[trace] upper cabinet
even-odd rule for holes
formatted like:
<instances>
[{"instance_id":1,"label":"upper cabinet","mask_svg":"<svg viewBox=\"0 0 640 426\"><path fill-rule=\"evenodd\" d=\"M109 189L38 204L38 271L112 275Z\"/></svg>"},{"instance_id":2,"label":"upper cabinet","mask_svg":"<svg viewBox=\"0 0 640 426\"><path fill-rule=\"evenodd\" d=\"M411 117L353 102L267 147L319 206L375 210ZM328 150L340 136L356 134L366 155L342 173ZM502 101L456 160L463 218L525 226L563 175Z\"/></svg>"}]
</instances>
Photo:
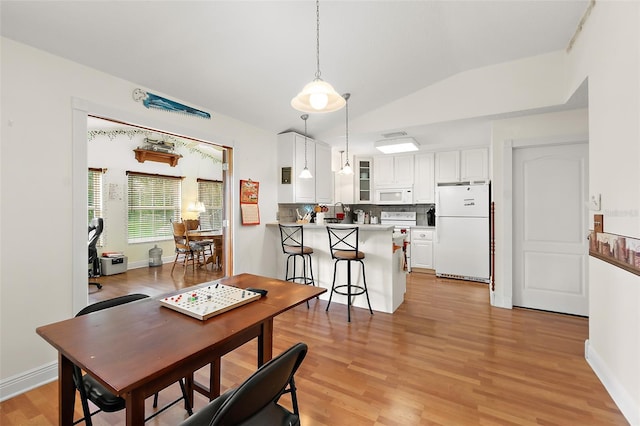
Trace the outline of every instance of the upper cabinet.
<instances>
[{"instance_id":1,"label":"upper cabinet","mask_svg":"<svg viewBox=\"0 0 640 426\"><path fill-rule=\"evenodd\" d=\"M332 197L333 179L331 169L331 152L328 145L306 138L306 150L305 146L305 137L293 132L289 132L278 135L278 171L279 175L278 190L278 203L331 203ZM298 177L306 164L313 177L309 179L302 179Z\"/></svg>"},{"instance_id":2,"label":"upper cabinet","mask_svg":"<svg viewBox=\"0 0 640 426\"><path fill-rule=\"evenodd\" d=\"M488 148L476 148L462 150L439 152L435 153L435 182L453 182L464 181L485 180L489 179L488 156Z\"/></svg>"},{"instance_id":3,"label":"upper cabinet","mask_svg":"<svg viewBox=\"0 0 640 426\"><path fill-rule=\"evenodd\" d=\"M409 186L414 184L414 155L400 155L396 156L388 155L383 156L377 156L373 157L373 180L376 187Z\"/></svg>"},{"instance_id":4,"label":"upper cabinet","mask_svg":"<svg viewBox=\"0 0 640 426\"><path fill-rule=\"evenodd\" d=\"M488 157L488 148L478 148L476 149L461 150L461 181L487 180L489 178Z\"/></svg>"},{"instance_id":5,"label":"upper cabinet","mask_svg":"<svg viewBox=\"0 0 640 426\"><path fill-rule=\"evenodd\" d=\"M460 180L460 151L447 151L445 152L437 152L435 155L435 182L456 182Z\"/></svg>"},{"instance_id":6,"label":"upper cabinet","mask_svg":"<svg viewBox=\"0 0 640 426\"><path fill-rule=\"evenodd\" d=\"M355 175L356 186L355 197L357 203L367 203L369 204L373 202L373 159L370 157L357 157L355 161L356 162Z\"/></svg>"},{"instance_id":7,"label":"upper cabinet","mask_svg":"<svg viewBox=\"0 0 640 426\"><path fill-rule=\"evenodd\" d=\"M315 164L316 174L314 175L315 181L315 202L321 204L331 204L333 199L333 175L331 165L331 149L329 145L315 141Z\"/></svg>"},{"instance_id":8,"label":"upper cabinet","mask_svg":"<svg viewBox=\"0 0 640 426\"><path fill-rule=\"evenodd\" d=\"M414 184L413 189L414 199L414 203L418 204L433 203L435 199L434 160L434 153L424 153L420 154L416 154L414 161Z\"/></svg>"}]
</instances>

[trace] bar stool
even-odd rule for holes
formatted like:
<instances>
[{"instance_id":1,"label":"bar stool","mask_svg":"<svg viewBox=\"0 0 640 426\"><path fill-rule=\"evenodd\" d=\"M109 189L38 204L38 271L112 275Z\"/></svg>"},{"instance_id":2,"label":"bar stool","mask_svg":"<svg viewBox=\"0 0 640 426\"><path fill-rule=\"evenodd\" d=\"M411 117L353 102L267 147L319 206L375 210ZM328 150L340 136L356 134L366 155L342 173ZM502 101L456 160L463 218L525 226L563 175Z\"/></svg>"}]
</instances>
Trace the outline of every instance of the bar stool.
<instances>
[{"instance_id":1,"label":"bar stool","mask_svg":"<svg viewBox=\"0 0 640 426\"><path fill-rule=\"evenodd\" d=\"M332 287L328 303L326 309L328 311L334 293L347 296L348 314L348 322L350 322L350 310L352 303L352 298L358 295L365 294L371 315L373 315L368 293L365 274L365 266L362 260L365 258L365 254L359 250L359 227L353 227L346 228L340 227L331 227L327 226L331 255L334 260L334 270ZM363 285L352 284L351 273L351 262L360 262L362 270ZM336 285L336 278L337 266L340 261L347 261L347 284Z\"/></svg>"},{"instance_id":2,"label":"bar stool","mask_svg":"<svg viewBox=\"0 0 640 426\"><path fill-rule=\"evenodd\" d=\"M302 225L284 225L280 224L281 243L283 252L287 257L286 262L285 281L297 282L308 285L315 285L313 274L311 253L313 253L313 248L304 245L304 234ZM299 257L302 261L302 269L296 268L296 259ZM292 274L289 277L289 272L290 260L293 260ZM306 306L309 307L308 301Z\"/></svg>"}]
</instances>

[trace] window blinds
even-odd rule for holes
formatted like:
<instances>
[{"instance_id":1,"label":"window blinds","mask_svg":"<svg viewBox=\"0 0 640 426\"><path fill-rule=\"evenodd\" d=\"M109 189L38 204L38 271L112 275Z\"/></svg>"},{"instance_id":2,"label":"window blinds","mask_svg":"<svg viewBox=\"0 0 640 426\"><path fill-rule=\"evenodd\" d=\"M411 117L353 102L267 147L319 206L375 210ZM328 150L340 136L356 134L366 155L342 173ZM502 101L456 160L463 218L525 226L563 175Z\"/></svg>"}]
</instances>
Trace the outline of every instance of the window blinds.
<instances>
[{"instance_id":1,"label":"window blinds","mask_svg":"<svg viewBox=\"0 0 640 426\"><path fill-rule=\"evenodd\" d=\"M202 202L207 210L199 215L200 223L200 228L204 230L221 229L222 227L223 213L223 182L219 181L214 181L202 179L198 179L198 200Z\"/></svg>"},{"instance_id":2,"label":"window blinds","mask_svg":"<svg viewBox=\"0 0 640 426\"><path fill-rule=\"evenodd\" d=\"M164 240L173 237L171 221L179 221L181 214L181 177L176 177L127 172L128 178L128 242L131 243Z\"/></svg>"},{"instance_id":3,"label":"window blinds","mask_svg":"<svg viewBox=\"0 0 640 426\"><path fill-rule=\"evenodd\" d=\"M88 169L88 223L95 217L102 217L102 178L103 174L101 169Z\"/></svg>"}]
</instances>

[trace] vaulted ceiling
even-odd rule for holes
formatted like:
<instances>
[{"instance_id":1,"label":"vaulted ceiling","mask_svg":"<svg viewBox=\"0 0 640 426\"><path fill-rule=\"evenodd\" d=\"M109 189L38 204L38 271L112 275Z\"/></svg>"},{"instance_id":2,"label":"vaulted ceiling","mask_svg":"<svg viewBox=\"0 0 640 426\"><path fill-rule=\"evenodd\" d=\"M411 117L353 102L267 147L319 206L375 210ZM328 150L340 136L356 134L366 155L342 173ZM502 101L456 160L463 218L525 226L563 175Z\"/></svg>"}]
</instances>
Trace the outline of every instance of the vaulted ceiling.
<instances>
[{"instance_id":1,"label":"vaulted ceiling","mask_svg":"<svg viewBox=\"0 0 640 426\"><path fill-rule=\"evenodd\" d=\"M279 1L1 1L1 35L133 82L145 88L200 107L210 112L224 114L276 133L289 129L303 130L300 113L290 106L290 100L314 77L316 69L316 4L311 0ZM462 71L550 52L566 48L588 6L588 0L558 1L553 0L447 1L324 1L320 1L320 66L322 77L342 93L351 92L350 116L355 118ZM308 122L310 135L344 126L344 112L312 115ZM446 131L447 124L424 128L425 133ZM486 128L486 122L468 122Z\"/></svg>"}]
</instances>

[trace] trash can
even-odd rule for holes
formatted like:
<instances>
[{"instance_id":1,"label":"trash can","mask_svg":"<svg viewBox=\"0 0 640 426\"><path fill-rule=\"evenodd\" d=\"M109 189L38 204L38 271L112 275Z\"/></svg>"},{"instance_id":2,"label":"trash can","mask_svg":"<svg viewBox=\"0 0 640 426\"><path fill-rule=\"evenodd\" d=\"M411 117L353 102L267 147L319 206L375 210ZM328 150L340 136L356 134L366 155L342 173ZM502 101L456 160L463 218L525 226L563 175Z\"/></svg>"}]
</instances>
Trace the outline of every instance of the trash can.
<instances>
[{"instance_id":1,"label":"trash can","mask_svg":"<svg viewBox=\"0 0 640 426\"><path fill-rule=\"evenodd\" d=\"M154 247L149 250L149 266L151 267L162 266L163 262L162 261L162 253L163 253L162 249L157 247L157 245L154 246Z\"/></svg>"}]
</instances>

